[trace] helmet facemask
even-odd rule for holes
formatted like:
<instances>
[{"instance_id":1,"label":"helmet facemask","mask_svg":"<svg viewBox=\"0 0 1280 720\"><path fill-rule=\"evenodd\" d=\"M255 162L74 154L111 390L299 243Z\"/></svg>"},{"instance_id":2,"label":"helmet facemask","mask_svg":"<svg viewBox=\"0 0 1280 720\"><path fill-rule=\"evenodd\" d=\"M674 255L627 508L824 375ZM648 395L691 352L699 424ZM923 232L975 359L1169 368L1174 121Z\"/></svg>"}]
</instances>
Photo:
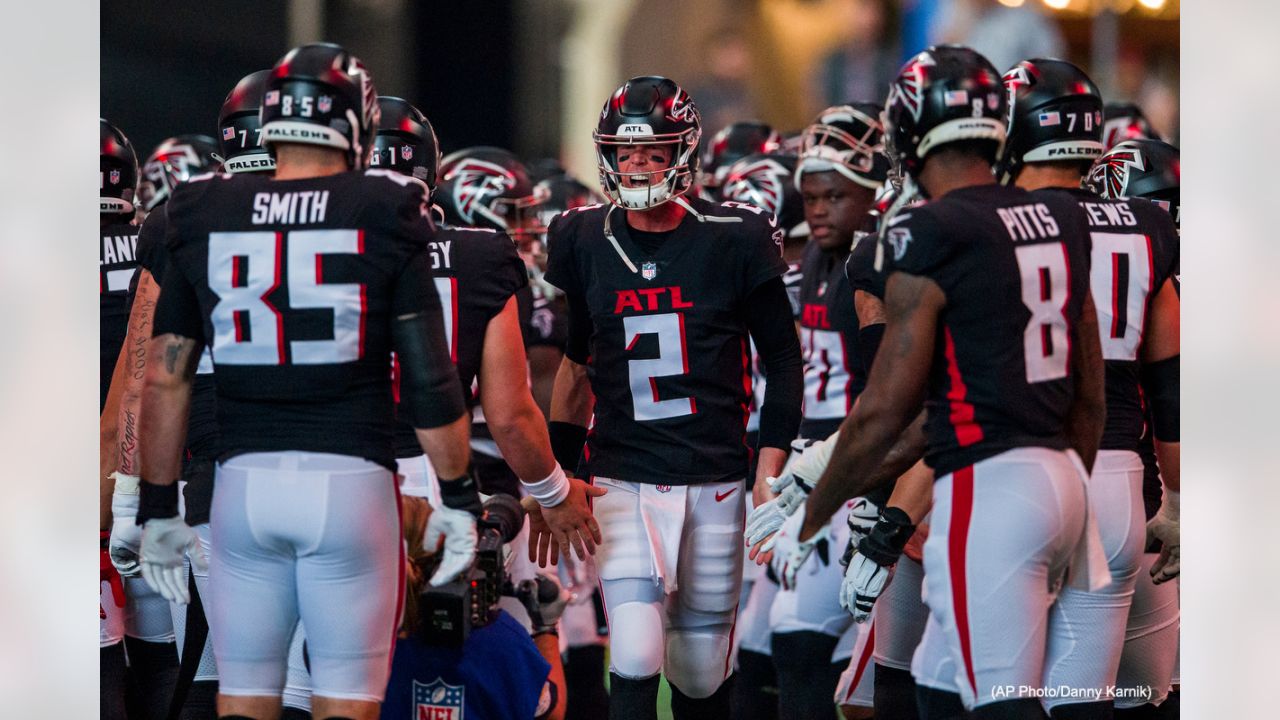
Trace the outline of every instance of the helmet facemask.
<instances>
[{"instance_id":1,"label":"helmet facemask","mask_svg":"<svg viewBox=\"0 0 1280 720\"><path fill-rule=\"evenodd\" d=\"M594 132L602 190L612 203L627 210L643 210L655 207L684 194L692 187L697 161L697 149L700 133L697 128L689 128L678 133L650 135L606 135ZM668 145L671 150L671 161L667 167L655 170L624 172L619 169L617 158L619 150L624 146ZM634 185L641 177L644 181L639 185Z\"/></svg>"}]
</instances>

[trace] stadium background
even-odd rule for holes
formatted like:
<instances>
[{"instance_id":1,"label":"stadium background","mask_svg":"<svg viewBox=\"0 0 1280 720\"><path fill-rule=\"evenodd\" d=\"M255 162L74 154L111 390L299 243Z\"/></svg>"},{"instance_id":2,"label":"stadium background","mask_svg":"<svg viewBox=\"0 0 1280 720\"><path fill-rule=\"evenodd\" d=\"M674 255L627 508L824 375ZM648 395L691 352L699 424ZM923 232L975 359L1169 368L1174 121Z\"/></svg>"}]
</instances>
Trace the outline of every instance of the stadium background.
<instances>
[{"instance_id":1,"label":"stadium background","mask_svg":"<svg viewBox=\"0 0 1280 720\"><path fill-rule=\"evenodd\" d=\"M556 156L576 175L594 182L595 162L590 136L601 103L622 80L641 73L667 75L689 90L704 113L704 140L730 121L757 118L785 131L803 128L822 107L854 99L883 99L887 83L903 60L933 42L964 41L990 57L1000 71L1031 54L1057 54L1085 67L1110 101L1138 101L1162 135L1178 144L1179 0L480 0L447 3L404 0L223 0L209 4L155 0L120 0L101 14L101 112L131 137L141 160L162 138L183 133L215 134L216 114L226 93L242 75L273 65L290 46L323 39L346 45L371 68L379 93L405 97L432 120L445 152L479 143L507 147L527 160Z\"/></svg>"},{"instance_id":2,"label":"stadium background","mask_svg":"<svg viewBox=\"0 0 1280 720\"><path fill-rule=\"evenodd\" d=\"M903 61L931 43L963 42L988 55L1000 71L1028 56L1061 56L1085 67L1109 101L1138 102L1162 136L1178 145L1179 35L1180 0L473 0L447 3L406 0L223 0L211 5L161 0L119 0L101 15L101 113L130 136L141 161L163 138L187 132L216 136L217 112L226 94L243 75L271 66L292 46L320 40L344 44L371 68L379 94L405 97L432 120L444 153L476 144L511 148L526 161L553 156L590 185L597 179L591 133L604 99L626 78L647 73L671 77L688 90L702 111L704 142L728 122L758 118L785 132L802 128L825 106L853 99L883 100L887 84ZM986 44L974 41L1011 27L1017 28L1018 42ZM668 718L669 689L663 680L659 717Z\"/></svg>"}]
</instances>

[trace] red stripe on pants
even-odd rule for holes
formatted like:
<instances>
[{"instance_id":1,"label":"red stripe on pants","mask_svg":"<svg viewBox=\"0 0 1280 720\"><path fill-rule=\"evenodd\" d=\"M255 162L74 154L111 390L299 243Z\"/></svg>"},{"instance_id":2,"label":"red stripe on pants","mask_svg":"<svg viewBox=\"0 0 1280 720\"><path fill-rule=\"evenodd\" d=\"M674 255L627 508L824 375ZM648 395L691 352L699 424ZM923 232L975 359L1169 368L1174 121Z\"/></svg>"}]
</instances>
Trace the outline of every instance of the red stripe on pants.
<instances>
[{"instance_id":1,"label":"red stripe on pants","mask_svg":"<svg viewBox=\"0 0 1280 720\"><path fill-rule=\"evenodd\" d=\"M862 678L866 667L873 653L875 638L875 626L873 621L869 628L869 635L862 654L858 660L854 675L844 698L846 705L851 701Z\"/></svg>"},{"instance_id":2,"label":"red stripe on pants","mask_svg":"<svg viewBox=\"0 0 1280 720\"><path fill-rule=\"evenodd\" d=\"M972 514L974 494L973 466L969 466L955 471L952 476L952 490L950 523L948 539L948 553L954 615L966 677L976 697L976 681L973 667L971 641L967 604L966 552L968 535Z\"/></svg>"}]
</instances>

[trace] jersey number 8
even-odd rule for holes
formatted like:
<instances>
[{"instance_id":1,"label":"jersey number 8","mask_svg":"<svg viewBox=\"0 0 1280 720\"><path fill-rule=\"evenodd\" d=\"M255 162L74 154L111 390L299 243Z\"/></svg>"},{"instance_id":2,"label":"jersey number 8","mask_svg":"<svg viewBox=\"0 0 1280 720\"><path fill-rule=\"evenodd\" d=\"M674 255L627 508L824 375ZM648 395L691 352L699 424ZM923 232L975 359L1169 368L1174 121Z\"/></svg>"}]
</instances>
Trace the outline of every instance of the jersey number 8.
<instances>
[{"instance_id":1,"label":"jersey number 8","mask_svg":"<svg viewBox=\"0 0 1280 720\"><path fill-rule=\"evenodd\" d=\"M294 230L286 234L269 231L219 232L209 234L208 284L219 299L211 314L214 335L211 345L216 364L253 365L306 365L346 363L360 360L364 354L366 291L364 284L322 282L322 257L330 254L363 254L363 232L356 230ZM289 340L287 361L283 315L267 298L281 285L282 256L287 256L289 309L331 309L333 314L333 339Z\"/></svg>"}]
</instances>

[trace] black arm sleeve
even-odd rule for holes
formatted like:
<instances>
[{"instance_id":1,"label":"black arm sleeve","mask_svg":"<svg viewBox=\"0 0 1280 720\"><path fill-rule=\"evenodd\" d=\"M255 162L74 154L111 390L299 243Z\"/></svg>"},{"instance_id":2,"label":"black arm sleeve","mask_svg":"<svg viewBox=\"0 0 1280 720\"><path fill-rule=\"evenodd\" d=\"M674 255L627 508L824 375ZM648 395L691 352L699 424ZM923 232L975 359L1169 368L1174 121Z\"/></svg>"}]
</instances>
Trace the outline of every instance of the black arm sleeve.
<instances>
[{"instance_id":1,"label":"black arm sleeve","mask_svg":"<svg viewBox=\"0 0 1280 720\"><path fill-rule=\"evenodd\" d=\"M885 323L874 323L861 328L858 333L860 358L863 368L864 377L868 377L875 357L883 337L885 329Z\"/></svg>"},{"instance_id":2,"label":"black arm sleeve","mask_svg":"<svg viewBox=\"0 0 1280 720\"><path fill-rule=\"evenodd\" d=\"M567 340L564 354L572 361L581 365L587 364L590 352L590 339L593 327L588 306L584 297L571 293L565 293L568 307L568 317Z\"/></svg>"},{"instance_id":3,"label":"black arm sleeve","mask_svg":"<svg viewBox=\"0 0 1280 720\"><path fill-rule=\"evenodd\" d=\"M397 281L391 321L392 347L398 357L401 371L401 409L414 428L428 429L448 424L458 419L466 410L461 384L449 353L439 298L431 278L430 264L425 247L413 254Z\"/></svg>"},{"instance_id":4,"label":"black arm sleeve","mask_svg":"<svg viewBox=\"0 0 1280 720\"><path fill-rule=\"evenodd\" d=\"M803 361L784 282L780 277L775 277L760 284L747 296L745 310L749 331L759 353L767 381L764 400L761 409L759 447L771 447L788 450L799 429L802 415L803 383Z\"/></svg>"},{"instance_id":5,"label":"black arm sleeve","mask_svg":"<svg viewBox=\"0 0 1280 720\"><path fill-rule=\"evenodd\" d=\"M1152 423L1155 438L1164 443L1180 442L1180 354L1160 361L1143 365L1141 369L1141 384L1147 400L1151 407Z\"/></svg>"}]
</instances>

